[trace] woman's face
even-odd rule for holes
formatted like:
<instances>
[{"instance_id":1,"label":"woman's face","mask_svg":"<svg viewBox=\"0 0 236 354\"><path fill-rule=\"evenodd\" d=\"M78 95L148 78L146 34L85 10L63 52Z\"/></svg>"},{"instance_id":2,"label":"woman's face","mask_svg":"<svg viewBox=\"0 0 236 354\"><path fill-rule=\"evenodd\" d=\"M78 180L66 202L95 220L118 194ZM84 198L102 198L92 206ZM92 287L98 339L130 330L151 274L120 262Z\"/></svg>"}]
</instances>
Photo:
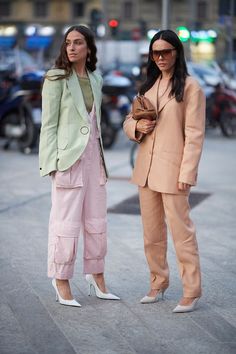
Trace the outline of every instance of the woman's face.
<instances>
[{"instance_id":1,"label":"woman's face","mask_svg":"<svg viewBox=\"0 0 236 354\"><path fill-rule=\"evenodd\" d=\"M153 43L152 48L151 57L152 59L158 67L160 71L164 72L163 71L168 73L173 72L176 60L177 52L175 48L168 42L164 40L160 39L158 39Z\"/></svg>"},{"instance_id":2,"label":"woman's face","mask_svg":"<svg viewBox=\"0 0 236 354\"><path fill-rule=\"evenodd\" d=\"M89 50L84 36L79 32L75 30L73 30L67 35L66 40L66 50L69 61L72 63L86 62L87 55L89 54Z\"/></svg>"}]
</instances>

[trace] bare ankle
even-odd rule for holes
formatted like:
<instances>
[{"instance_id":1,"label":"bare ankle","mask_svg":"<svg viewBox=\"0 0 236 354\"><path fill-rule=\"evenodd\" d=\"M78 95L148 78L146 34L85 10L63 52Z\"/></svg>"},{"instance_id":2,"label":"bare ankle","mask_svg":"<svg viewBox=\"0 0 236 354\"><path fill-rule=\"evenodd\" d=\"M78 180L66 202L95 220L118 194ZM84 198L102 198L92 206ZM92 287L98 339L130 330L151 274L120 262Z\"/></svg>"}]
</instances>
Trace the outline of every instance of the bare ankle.
<instances>
[{"instance_id":1,"label":"bare ankle","mask_svg":"<svg viewBox=\"0 0 236 354\"><path fill-rule=\"evenodd\" d=\"M98 274L93 274L93 277L96 279L103 279L104 277L104 273L96 273Z\"/></svg>"},{"instance_id":2,"label":"bare ankle","mask_svg":"<svg viewBox=\"0 0 236 354\"><path fill-rule=\"evenodd\" d=\"M56 284L59 292L62 298L66 300L70 300L73 299L73 295L72 297L69 281L69 280L56 279Z\"/></svg>"},{"instance_id":3,"label":"bare ankle","mask_svg":"<svg viewBox=\"0 0 236 354\"><path fill-rule=\"evenodd\" d=\"M192 303L197 297L182 297L179 303L179 304L184 306L191 305Z\"/></svg>"},{"instance_id":4,"label":"bare ankle","mask_svg":"<svg viewBox=\"0 0 236 354\"><path fill-rule=\"evenodd\" d=\"M106 292L106 288L105 283L104 274L102 273L98 273L100 274L93 274L94 279L97 284L97 285L102 292Z\"/></svg>"}]
</instances>

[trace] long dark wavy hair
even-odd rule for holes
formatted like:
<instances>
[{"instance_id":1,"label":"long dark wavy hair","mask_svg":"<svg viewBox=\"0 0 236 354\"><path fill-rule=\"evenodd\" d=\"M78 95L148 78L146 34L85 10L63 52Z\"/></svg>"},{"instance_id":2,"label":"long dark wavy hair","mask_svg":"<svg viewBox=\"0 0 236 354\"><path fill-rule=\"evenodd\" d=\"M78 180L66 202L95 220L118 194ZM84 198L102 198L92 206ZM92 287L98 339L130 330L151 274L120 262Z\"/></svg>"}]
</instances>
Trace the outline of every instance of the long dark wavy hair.
<instances>
[{"instance_id":1,"label":"long dark wavy hair","mask_svg":"<svg viewBox=\"0 0 236 354\"><path fill-rule=\"evenodd\" d=\"M154 35L150 43L149 48L148 62L147 63L146 81L141 85L140 92L142 95L151 88L157 79L161 74L161 72L154 61L151 58L151 53L153 44L156 40L161 39L166 41L172 45L177 51L176 60L173 75L171 79L171 87L170 96L175 95L176 101L179 102L183 100L183 98L185 83L186 78L188 75L187 67L184 54L184 49L182 44L179 38L175 32L171 30L161 30Z\"/></svg>"},{"instance_id":2,"label":"long dark wavy hair","mask_svg":"<svg viewBox=\"0 0 236 354\"><path fill-rule=\"evenodd\" d=\"M86 68L90 71L92 72L96 70L97 56L96 57L97 51L97 49L95 44L95 40L93 32L87 27L83 25L74 25L76 26L71 26L66 32L64 36L64 39L61 46L59 56L56 58L54 68L61 69L65 71L65 75L58 75L53 79L61 79L68 78L72 73L72 66L73 64L69 61L66 50L66 40L69 33L73 31L76 31L80 33L84 36L86 42L90 53L86 60Z\"/></svg>"}]
</instances>

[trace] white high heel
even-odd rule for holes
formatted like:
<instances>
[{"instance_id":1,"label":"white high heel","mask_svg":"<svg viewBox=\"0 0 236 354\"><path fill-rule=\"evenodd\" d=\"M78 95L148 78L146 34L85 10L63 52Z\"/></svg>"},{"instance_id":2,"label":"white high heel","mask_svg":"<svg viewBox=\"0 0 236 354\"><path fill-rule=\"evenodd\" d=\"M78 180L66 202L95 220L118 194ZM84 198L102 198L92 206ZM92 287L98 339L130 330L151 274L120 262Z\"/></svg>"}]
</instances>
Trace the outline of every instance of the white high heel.
<instances>
[{"instance_id":1,"label":"white high heel","mask_svg":"<svg viewBox=\"0 0 236 354\"><path fill-rule=\"evenodd\" d=\"M179 305L179 304L174 308L173 312L176 313L182 313L191 312L195 310L197 305L197 303L199 299L199 297L198 297L193 300L193 302L189 305Z\"/></svg>"},{"instance_id":2,"label":"white high heel","mask_svg":"<svg viewBox=\"0 0 236 354\"><path fill-rule=\"evenodd\" d=\"M140 300L140 303L144 304L148 304L158 302L159 300L159 295L161 295L161 298L163 301L164 297L164 293L166 289L160 289L155 297L145 296Z\"/></svg>"},{"instance_id":3,"label":"white high heel","mask_svg":"<svg viewBox=\"0 0 236 354\"><path fill-rule=\"evenodd\" d=\"M89 287L89 291L88 295L91 296L91 289L93 286L96 295L98 298L108 300L119 300L121 299L117 296L113 294L109 293L103 293L99 288L95 280L94 279L92 274L86 274L85 278L88 283Z\"/></svg>"},{"instance_id":4,"label":"white high heel","mask_svg":"<svg viewBox=\"0 0 236 354\"><path fill-rule=\"evenodd\" d=\"M60 301L58 302L62 305L78 307L81 307L81 303L80 305L75 299L70 300L66 300L61 297L58 290L56 283L56 281L54 278L52 281L52 284L56 292L56 301Z\"/></svg>"}]
</instances>

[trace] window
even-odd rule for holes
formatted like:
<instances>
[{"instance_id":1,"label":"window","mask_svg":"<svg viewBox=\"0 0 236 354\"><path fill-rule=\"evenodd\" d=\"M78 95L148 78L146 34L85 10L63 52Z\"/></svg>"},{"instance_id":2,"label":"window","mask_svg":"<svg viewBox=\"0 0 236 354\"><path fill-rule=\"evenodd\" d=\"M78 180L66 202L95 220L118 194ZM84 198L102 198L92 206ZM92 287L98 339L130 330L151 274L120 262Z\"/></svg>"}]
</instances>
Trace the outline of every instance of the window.
<instances>
[{"instance_id":1,"label":"window","mask_svg":"<svg viewBox=\"0 0 236 354\"><path fill-rule=\"evenodd\" d=\"M207 4L208 5L206 1L199 1L197 4L197 21L199 20L203 21L201 20L206 20L208 17L208 8Z\"/></svg>"},{"instance_id":2,"label":"window","mask_svg":"<svg viewBox=\"0 0 236 354\"><path fill-rule=\"evenodd\" d=\"M131 1L125 1L124 4L123 8L124 14L123 18L127 20L132 19L133 17L133 2Z\"/></svg>"},{"instance_id":3,"label":"window","mask_svg":"<svg viewBox=\"0 0 236 354\"><path fill-rule=\"evenodd\" d=\"M81 2L74 2L73 5L73 16L76 17L83 17L85 13L85 6L84 2L80 1Z\"/></svg>"},{"instance_id":4,"label":"window","mask_svg":"<svg viewBox=\"0 0 236 354\"><path fill-rule=\"evenodd\" d=\"M48 13L48 3L45 1L35 1L34 4L34 16L37 17L47 17Z\"/></svg>"},{"instance_id":5,"label":"window","mask_svg":"<svg viewBox=\"0 0 236 354\"><path fill-rule=\"evenodd\" d=\"M0 1L0 14L1 18L2 16L6 16L7 17L11 15L11 2L9 0L7 1Z\"/></svg>"}]
</instances>

